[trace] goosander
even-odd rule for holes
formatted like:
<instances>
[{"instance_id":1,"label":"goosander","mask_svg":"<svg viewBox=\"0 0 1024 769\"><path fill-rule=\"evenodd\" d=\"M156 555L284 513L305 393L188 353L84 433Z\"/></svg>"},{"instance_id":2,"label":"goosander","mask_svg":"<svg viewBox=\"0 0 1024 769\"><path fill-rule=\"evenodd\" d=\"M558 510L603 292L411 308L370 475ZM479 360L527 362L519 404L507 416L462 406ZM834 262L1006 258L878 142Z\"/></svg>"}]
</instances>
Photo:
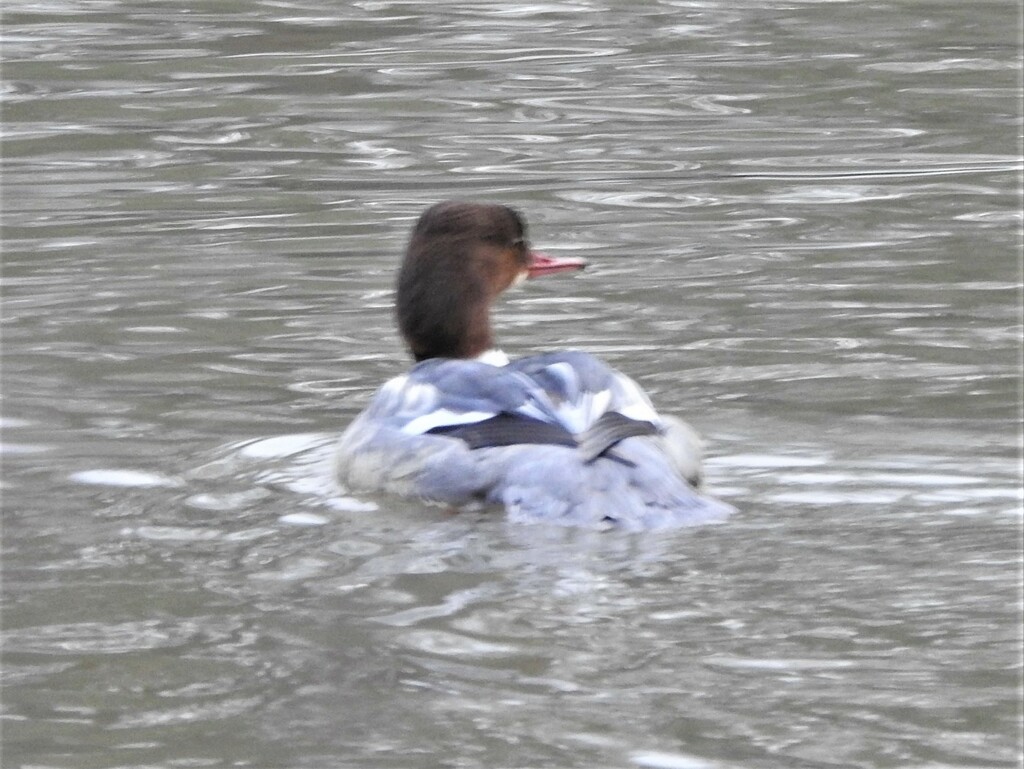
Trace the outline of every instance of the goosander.
<instances>
[{"instance_id":1,"label":"goosander","mask_svg":"<svg viewBox=\"0 0 1024 769\"><path fill-rule=\"evenodd\" d=\"M414 226L397 281L396 312L399 329L416 363L410 371L385 383L341 436L336 456L338 478L349 491L382 492L457 508L486 504L502 505L512 521L640 530L718 521L733 509L700 491L701 443L696 434L681 420L658 414L635 381L583 351L548 352L511 361L494 346L489 307L504 290L526 279L583 269L584 260L552 257L530 250L524 219L513 209L499 205L449 201L427 208Z\"/></svg>"}]
</instances>

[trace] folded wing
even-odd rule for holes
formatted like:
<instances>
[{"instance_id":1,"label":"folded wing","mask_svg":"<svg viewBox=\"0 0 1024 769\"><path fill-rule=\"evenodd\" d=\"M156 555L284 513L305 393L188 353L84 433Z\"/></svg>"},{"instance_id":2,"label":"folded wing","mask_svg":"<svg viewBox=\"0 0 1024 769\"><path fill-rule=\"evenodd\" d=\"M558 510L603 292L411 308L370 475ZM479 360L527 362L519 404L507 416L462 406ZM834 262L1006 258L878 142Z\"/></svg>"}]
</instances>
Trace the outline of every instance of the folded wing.
<instances>
[{"instance_id":1,"label":"folded wing","mask_svg":"<svg viewBox=\"0 0 1024 769\"><path fill-rule=\"evenodd\" d=\"M557 427L574 436L583 435L609 413L660 427L661 420L642 391L632 380L584 352L561 352L525 358L501 367L465 360L433 359L420 364L407 374L391 380L382 387L368 410L368 415L411 435L443 432L455 427L480 423L511 415ZM499 430L503 424L514 425L511 420L503 419L491 426Z\"/></svg>"}]
</instances>

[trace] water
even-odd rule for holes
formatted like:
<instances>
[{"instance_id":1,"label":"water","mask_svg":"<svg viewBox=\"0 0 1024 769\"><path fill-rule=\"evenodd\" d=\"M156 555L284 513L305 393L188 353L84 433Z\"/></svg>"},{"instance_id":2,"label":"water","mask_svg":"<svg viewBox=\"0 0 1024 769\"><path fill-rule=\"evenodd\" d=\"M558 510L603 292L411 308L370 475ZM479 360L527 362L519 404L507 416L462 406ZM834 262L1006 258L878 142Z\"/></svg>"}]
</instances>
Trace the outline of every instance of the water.
<instances>
[{"instance_id":1,"label":"water","mask_svg":"<svg viewBox=\"0 0 1024 769\"><path fill-rule=\"evenodd\" d=\"M917 1L425 3L306 0L120 3L53 2L4 4L3 759L4 767L666 767L673 769L800 767L1012 767L1021 763L1021 48L1018 3ZM651 536L558 531L344 494L329 479L330 443L379 383L407 366L390 319L392 273L412 219L428 204L452 196L513 203L527 215L536 246L591 259L593 270L526 286L501 304L496 325L509 354L573 345L594 351L639 380L663 410L688 417L709 439L709 486L741 511L726 524Z\"/></svg>"}]
</instances>

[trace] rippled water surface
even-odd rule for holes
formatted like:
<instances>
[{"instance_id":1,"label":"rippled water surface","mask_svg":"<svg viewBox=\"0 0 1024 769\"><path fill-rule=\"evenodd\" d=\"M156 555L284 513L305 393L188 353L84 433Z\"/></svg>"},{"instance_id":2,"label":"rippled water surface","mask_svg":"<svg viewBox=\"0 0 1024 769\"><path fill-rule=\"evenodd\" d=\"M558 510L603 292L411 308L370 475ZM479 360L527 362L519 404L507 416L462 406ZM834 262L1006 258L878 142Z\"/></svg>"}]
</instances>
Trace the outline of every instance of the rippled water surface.
<instances>
[{"instance_id":1,"label":"rippled water surface","mask_svg":"<svg viewBox=\"0 0 1024 769\"><path fill-rule=\"evenodd\" d=\"M456 2L285 0L12 2L3 5L3 767L54 769L122 767L648 767L682 769L797 767L1016 767L1021 762L1021 51L1018 4L1009 0ZM411 221L428 204L449 197L490 199L519 206L539 247L592 260L585 274L528 285L501 304L496 325L510 355L568 346L589 349L638 379L662 410L688 417L707 437L709 486L740 511L721 525L645 536L556 530L348 495L330 480L330 444L381 381L408 365L390 319L392 275Z\"/></svg>"}]
</instances>

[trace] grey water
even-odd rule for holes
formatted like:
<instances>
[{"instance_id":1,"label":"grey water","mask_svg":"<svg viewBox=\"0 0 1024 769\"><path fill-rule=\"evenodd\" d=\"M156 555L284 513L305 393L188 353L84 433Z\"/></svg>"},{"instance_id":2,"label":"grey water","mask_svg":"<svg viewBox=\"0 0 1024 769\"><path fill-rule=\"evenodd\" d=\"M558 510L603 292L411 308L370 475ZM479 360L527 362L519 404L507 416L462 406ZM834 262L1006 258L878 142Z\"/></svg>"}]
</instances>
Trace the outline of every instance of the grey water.
<instances>
[{"instance_id":1,"label":"grey water","mask_svg":"<svg viewBox=\"0 0 1024 769\"><path fill-rule=\"evenodd\" d=\"M1021 4L1007 0L551 0L538 2L259 0L6 0L2 20L3 217L2 766L9 769L631 767L682 769L1018 767L1022 760L1021 178ZM349 494L330 478L330 444L380 383L409 366L391 322L392 277L411 222L427 204L454 197L511 203L525 213L537 248L591 260L587 272L523 286L501 303L495 327L510 356L570 346L590 350L638 380L661 410L689 419L706 437L708 487L739 510L722 525L635 535L509 525L494 511L465 514Z\"/></svg>"}]
</instances>

